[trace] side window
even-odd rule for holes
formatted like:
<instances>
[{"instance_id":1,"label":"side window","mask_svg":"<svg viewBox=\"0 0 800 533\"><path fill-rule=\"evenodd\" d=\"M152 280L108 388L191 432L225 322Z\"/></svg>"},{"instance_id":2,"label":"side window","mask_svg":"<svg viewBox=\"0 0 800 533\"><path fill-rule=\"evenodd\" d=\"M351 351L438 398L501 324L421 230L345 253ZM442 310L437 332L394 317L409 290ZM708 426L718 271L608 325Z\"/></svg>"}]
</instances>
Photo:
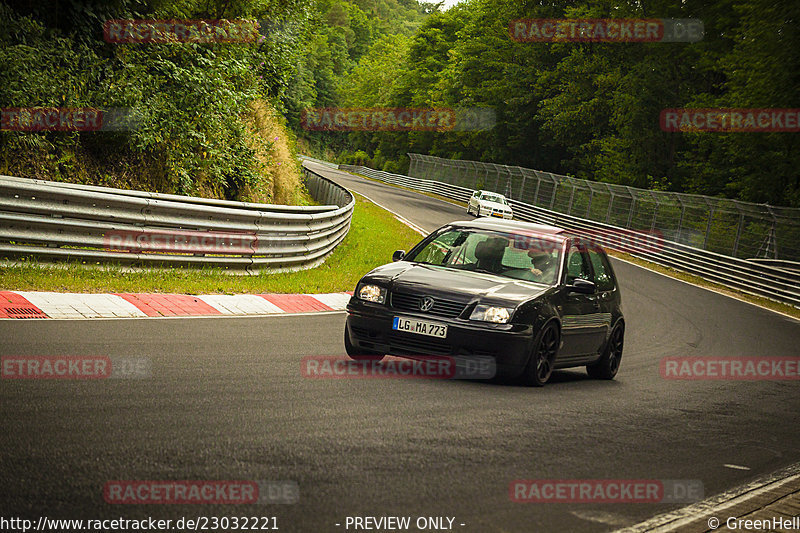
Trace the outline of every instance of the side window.
<instances>
[{"instance_id":1,"label":"side window","mask_svg":"<svg viewBox=\"0 0 800 533\"><path fill-rule=\"evenodd\" d=\"M569 250L567 265L567 274L566 283L571 284L574 280L579 278L592 281L591 271L586 256L585 250L573 242Z\"/></svg>"},{"instance_id":2,"label":"side window","mask_svg":"<svg viewBox=\"0 0 800 533\"><path fill-rule=\"evenodd\" d=\"M418 253L414 259L416 261L434 264L442 264L450 248L461 232L451 231L438 236L430 242Z\"/></svg>"},{"instance_id":3,"label":"side window","mask_svg":"<svg viewBox=\"0 0 800 533\"><path fill-rule=\"evenodd\" d=\"M607 258L602 254L591 248L588 253L594 270L595 280L598 291L614 290L614 282L613 275L609 266Z\"/></svg>"}]
</instances>

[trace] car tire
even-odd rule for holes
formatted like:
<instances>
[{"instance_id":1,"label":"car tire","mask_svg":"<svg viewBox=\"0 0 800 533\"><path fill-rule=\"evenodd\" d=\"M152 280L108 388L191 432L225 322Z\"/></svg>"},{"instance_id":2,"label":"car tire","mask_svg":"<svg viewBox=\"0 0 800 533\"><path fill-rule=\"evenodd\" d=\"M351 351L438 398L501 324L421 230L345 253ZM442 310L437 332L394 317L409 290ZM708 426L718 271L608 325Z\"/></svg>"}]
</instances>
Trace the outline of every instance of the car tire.
<instances>
[{"instance_id":1,"label":"car tire","mask_svg":"<svg viewBox=\"0 0 800 533\"><path fill-rule=\"evenodd\" d=\"M382 360L385 356L385 355L355 347L351 342L348 329L349 328L345 327L344 336L345 351L351 359L358 361L373 361L377 362Z\"/></svg>"},{"instance_id":2,"label":"car tire","mask_svg":"<svg viewBox=\"0 0 800 533\"><path fill-rule=\"evenodd\" d=\"M471 206L468 205L467 210L467 214L471 216L472 215Z\"/></svg>"},{"instance_id":3,"label":"car tire","mask_svg":"<svg viewBox=\"0 0 800 533\"><path fill-rule=\"evenodd\" d=\"M613 380L617 373L621 362L624 341L624 324L620 322L614 327L602 355L598 361L586 367L588 375L594 379Z\"/></svg>"},{"instance_id":4,"label":"car tire","mask_svg":"<svg viewBox=\"0 0 800 533\"><path fill-rule=\"evenodd\" d=\"M522 381L524 385L540 387L544 386L551 376L556 355L558 350L560 337L559 331L557 325L552 321L544 326L536 340L535 344L528 362L522 375Z\"/></svg>"}]
</instances>

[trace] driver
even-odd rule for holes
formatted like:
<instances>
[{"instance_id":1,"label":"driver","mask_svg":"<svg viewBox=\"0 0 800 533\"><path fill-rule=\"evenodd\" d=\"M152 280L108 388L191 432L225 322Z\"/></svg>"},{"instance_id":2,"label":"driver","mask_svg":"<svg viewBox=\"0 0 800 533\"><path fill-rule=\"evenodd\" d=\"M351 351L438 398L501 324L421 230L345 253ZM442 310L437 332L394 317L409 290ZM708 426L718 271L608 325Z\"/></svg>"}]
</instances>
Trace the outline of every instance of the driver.
<instances>
[{"instance_id":1,"label":"driver","mask_svg":"<svg viewBox=\"0 0 800 533\"><path fill-rule=\"evenodd\" d=\"M532 264L530 271L536 278L537 281L544 281L548 280L552 277L555 267L555 260L549 252L538 250L530 250L528 254Z\"/></svg>"},{"instance_id":2,"label":"driver","mask_svg":"<svg viewBox=\"0 0 800 533\"><path fill-rule=\"evenodd\" d=\"M506 249L509 245L508 239L501 237L492 237L477 244L475 251L475 256L477 260L476 268L490 272L499 273L502 269L502 259Z\"/></svg>"}]
</instances>

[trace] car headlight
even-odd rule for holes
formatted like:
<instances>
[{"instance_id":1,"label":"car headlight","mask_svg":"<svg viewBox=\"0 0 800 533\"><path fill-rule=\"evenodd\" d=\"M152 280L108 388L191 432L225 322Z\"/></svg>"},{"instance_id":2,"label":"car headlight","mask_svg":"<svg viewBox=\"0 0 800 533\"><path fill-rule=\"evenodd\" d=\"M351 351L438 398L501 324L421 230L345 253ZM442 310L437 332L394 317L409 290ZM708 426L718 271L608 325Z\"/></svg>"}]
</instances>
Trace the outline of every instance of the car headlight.
<instances>
[{"instance_id":1,"label":"car headlight","mask_svg":"<svg viewBox=\"0 0 800 533\"><path fill-rule=\"evenodd\" d=\"M362 285L358 291L358 299L381 304L385 303L386 295L386 289L370 284Z\"/></svg>"},{"instance_id":2,"label":"car headlight","mask_svg":"<svg viewBox=\"0 0 800 533\"><path fill-rule=\"evenodd\" d=\"M511 316L513 309L484 305L477 305L470 316L470 320L482 321L496 323L507 323Z\"/></svg>"}]
</instances>

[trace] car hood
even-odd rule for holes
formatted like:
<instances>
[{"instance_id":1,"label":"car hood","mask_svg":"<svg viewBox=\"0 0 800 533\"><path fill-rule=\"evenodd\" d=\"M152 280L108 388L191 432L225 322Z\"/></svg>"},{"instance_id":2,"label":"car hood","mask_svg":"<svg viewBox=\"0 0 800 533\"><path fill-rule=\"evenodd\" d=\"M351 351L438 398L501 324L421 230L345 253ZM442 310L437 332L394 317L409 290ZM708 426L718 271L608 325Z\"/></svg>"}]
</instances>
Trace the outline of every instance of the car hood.
<instances>
[{"instance_id":1,"label":"car hood","mask_svg":"<svg viewBox=\"0 0 800 533\"><path fill-rule=\"evenodd\" d=\"M550 287L522 280L516 280L495 275L476 272L464 271L431 265L400 261L378 267L364 277L364 281L373 281L394 291L445 297L449 299L465 302L480 300L484 302L514 306L545 293Z\"/></svg>"},{"instance_id":2,"label":"car hood","mask_svg":"<svg viewBox=\"0 0 800 533\"><path fill-rule=\"evenodd\" d=\"M511 207L505 204L489 201L484 200L480 200L480 205L490 208L500 210L504 210L511 211Z\"/></svg>"}]
</instances>

